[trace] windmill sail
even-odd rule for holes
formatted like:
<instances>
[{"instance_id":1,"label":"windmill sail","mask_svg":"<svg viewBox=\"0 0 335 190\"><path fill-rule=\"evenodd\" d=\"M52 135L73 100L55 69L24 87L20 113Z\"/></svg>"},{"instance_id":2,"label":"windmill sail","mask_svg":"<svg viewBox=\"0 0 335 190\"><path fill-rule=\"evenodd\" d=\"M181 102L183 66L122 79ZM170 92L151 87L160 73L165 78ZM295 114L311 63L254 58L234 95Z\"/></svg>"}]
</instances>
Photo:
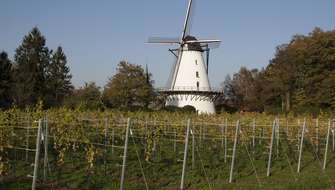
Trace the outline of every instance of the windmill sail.
<instances>
[{"instance_id":1,"label":"windmill sail","mask_svg":"<svg viewBox=\"0 0 335 190\"><path fill-rule=\"evenodd\" d=\"M179 48L178 53L178 55L175 67L173 73L173 77L171 83L171 87L170 85L171 90L173 90L175 85L177 74L178 76L178 72L179 70L180 64L182 57L183 52L182 48L183 47Z\"/></svg>"},{"instance_id":2,"label":"windmill sail","mask_svg":"<svg viewBox=\"0 0 335 190\"><path fill-rule=\"evenodd\" d=\"M180 42L179 38L165 37L149 37L148 39L148 43L154 43L169 44L174 44L178 43L176 44L180 43Z\"/></svg>"},{"instance_id":3,"label":"windmill sail","mask_svg":"<svg viewBox=\"0 0 335 190\"><path fill-rule=\"evenodd\" d=\"M192 4L193 0L189 0L188 7L184 23L183 31L181 40L184 40L185 37L189 35L190 35L190 28L191 22L190 24L191 12Z\"/></svg>"},{"instance_id":4,"label":"windmill sail","mask_svg":"<svg viewBox=\"0 0 335 190\"><path fill-rule=\"evenodd\" d=\"M190 35L190 29L191 23L190 23L192 16L191 17L192 4L193 0L189 0L187 11L184 23L183 32L181 38L181 46L178 51L178 57L176 63L174 67L173 76L171 83L171 87L170 85L171 90L174 88L176 79L179 69L180 64L182 57L183 52L184 40L186 36Z\"/></svg>"},{"instance_id":5,"label":"windmill sail","mask_svg":"<svg viewBox=\"0 0 335 190\"><path fill-rule=\"evenodd\" d=\"M175 69L176 69L177 63L177 58L176 58L173 63L172 66L172 67L169 74L168 80L167 80L165 88L167 89L171 89L172 85L173 78Z\"/></svg>"}]
</instances>

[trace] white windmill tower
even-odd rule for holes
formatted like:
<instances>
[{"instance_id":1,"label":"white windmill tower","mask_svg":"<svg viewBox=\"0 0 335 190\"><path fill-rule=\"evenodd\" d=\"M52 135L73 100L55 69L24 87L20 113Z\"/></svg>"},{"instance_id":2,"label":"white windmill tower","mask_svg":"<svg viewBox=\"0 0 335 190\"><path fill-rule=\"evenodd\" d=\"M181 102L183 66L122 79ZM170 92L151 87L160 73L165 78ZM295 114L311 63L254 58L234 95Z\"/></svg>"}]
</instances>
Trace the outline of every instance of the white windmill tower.
<instances>
[{"instance_id":1,"label":"white windmill tower","mask_svg":"<svg viewBox=\"0 0 335 190\"><path fill-rule=\"evenodd\" d=\"M166 106L172 106L183 107L189 105L194 107L198 113L204 113L211 114L215 113L214 101L218 98L221 93L220 91L215 91L211 88L208 76L209 50L219 46L221 41L219 40L200 40L190 35L190 18L192 6L192 0L189 0L188 7L185 20L181 38L177 39L153 37L149 38L148 43L175 44L179 45L179 47L175 49L168 49L176 58L176 60L168 82L168 87L160 91L166 95ZM204 53L206 53L206 63L204 59Z\"/></svg>"}]
</instances>

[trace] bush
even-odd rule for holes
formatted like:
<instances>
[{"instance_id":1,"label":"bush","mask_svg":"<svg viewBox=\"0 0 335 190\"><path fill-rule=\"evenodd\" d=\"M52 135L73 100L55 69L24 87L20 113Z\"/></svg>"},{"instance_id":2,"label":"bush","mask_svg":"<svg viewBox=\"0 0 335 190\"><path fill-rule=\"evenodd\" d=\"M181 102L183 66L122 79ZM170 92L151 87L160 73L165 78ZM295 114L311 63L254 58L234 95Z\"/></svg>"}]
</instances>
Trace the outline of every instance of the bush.
<instances>
[{"instance_id":1,"label":"bush","mask_svg":"<svg viewBox=\"0 0 335 190\"><path fill-rule=\"evenodd\" d=\"M163 109L164 111L173 112L190 113L196 113L196 111L195 107L194 107L190 105L187 105L185 106L181 108L182 107L172 106L165 106Z\"/></svg>"},{"instance_id":2,"label":"bush","mask_svg":"<svg viewBox=\"0 0 335 190\"><path fill-rule=\"evenodd\" d=\"M197 112L195 107L190 105L188 105L184 106L182 109L181 107L181 111L188 113L196 113Z\"/></svg>"}]
</instances>

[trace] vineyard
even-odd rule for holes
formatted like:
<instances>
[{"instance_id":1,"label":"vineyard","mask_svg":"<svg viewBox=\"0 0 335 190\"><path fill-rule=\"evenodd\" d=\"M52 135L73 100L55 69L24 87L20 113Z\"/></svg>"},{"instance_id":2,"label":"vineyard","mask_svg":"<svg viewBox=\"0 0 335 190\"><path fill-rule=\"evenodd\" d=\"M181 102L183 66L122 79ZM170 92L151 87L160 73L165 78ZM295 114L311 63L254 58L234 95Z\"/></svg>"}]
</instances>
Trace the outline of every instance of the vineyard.
<instances>
[{"instance_id":1,"label":"vineyard","mask_svg":"<svg viewBox=\"0 0 335 190\"><path fill-rule=\"evenodd\" d=\"M212 116L163 112L127 112L115 111L95 112L61 109L44 111L37 109L22 111L15 109L0 112L0 189L128 189L132 190L157 189L327 189L335 187L335 144L334 137L335 121L329 115L322 115L317 118L309 116L295 117L291 116L287 117L248 113L244 114L221 114Z\"/></svg>"}]
</instances>

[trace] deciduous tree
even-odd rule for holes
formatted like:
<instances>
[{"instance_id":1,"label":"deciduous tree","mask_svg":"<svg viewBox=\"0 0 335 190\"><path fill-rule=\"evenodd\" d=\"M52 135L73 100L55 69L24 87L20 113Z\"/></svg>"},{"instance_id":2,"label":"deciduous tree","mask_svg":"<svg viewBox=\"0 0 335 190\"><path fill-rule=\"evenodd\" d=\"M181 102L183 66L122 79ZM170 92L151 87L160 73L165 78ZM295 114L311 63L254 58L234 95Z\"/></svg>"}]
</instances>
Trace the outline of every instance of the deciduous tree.
<instances>
[{"instance_id":1,"label":"deciduous tree","mask_svg":"<svg viewBox=\"0 0 335 190\"><path fill-rule=\"evenodd\" d=\"M86 109L94 109L92 110L103 108L103 105L101 97L100 87L95 84L97 83L91 82L87 83L86 82L83 86L78 89L73 90L72 94L65 99L65 104L67 107L76 108L81 107L79 108Z\"/></svg>"},{"instance_id":2,"label":"deciduous tree","mask_svg":"<svg viewBox=\"0 0 335 190\"><path fill-rule=\"evenodd\" d=\"M147 107L152 100L154 95L153 90L152 81L150 78L150 74L146 75L146 74L141 66L129 63L125 61L121 61L118 65L117 69L117 73L111 78L109 80L104 89L103 95L103 99L106 105L111 107L121 107L142 106Z\"/></svg>"}]
</instances>

